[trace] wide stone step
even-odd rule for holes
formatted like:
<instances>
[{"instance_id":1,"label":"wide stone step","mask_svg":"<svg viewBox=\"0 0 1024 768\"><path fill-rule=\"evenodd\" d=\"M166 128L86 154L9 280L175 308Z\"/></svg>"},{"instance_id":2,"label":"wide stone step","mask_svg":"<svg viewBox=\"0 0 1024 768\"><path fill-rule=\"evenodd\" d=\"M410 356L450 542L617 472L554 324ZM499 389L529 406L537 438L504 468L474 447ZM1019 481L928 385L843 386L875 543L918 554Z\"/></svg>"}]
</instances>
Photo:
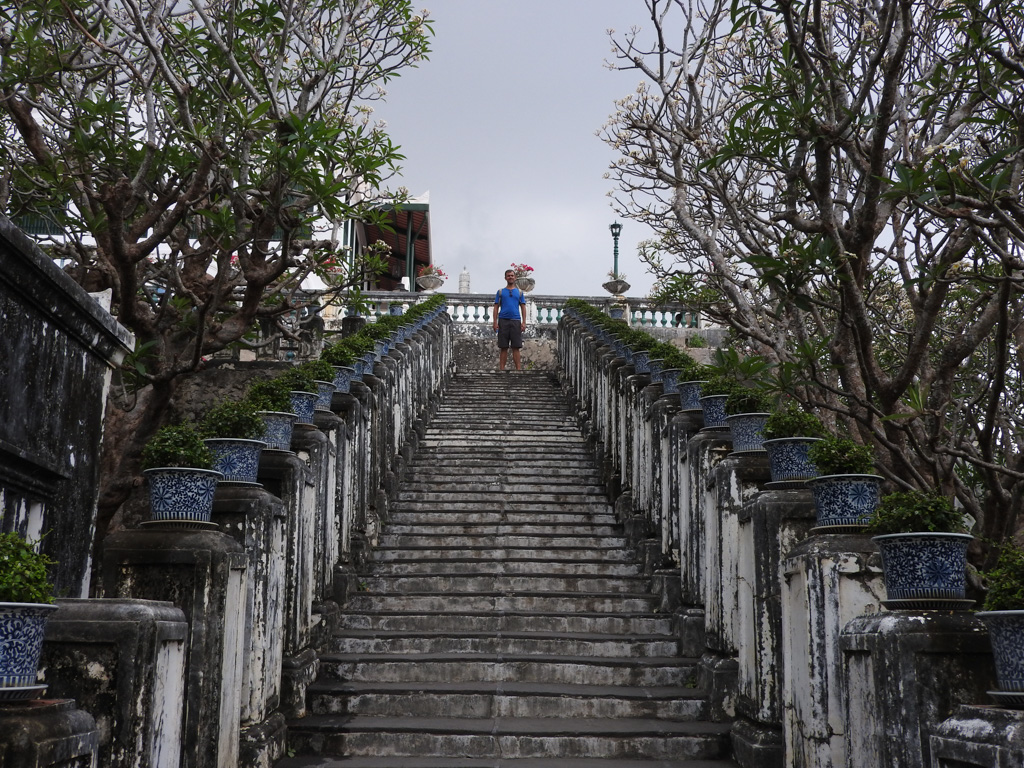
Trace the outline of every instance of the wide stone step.
<instances>
[{"instance_id":1,"label":"wide stone step","mask_svg":"<svg viewBox=\"0 0 1024 768\"><path fill-rule=\"evenodd\" d=\"M379 654L412 653L442 654L449 653L588 656L608 658L671 656L679 651L677 639L666 636L626 636L576 633L508 632L495 633L481 632L456 633L448 631L429 632L414 630L410 631L350 630L337 634L331 641L332 652L351 654Z\"/></svg>"},{"instance_id":2,"label":"wide stone step","mask_svg":"<svg viewBox=\"0 0 1024 768\"><path fill-rule=\"evenodd\" d=\"M537 611L551 613L566 612L576 610L587 613L603 613L620 614L632 612L653 613L661 602L652 595L593 595L572 593L557 595L548 593L511 595L455 594L447 596L435 594L405 595L384 595L356 592L346 603L346 609L356 612L384 610L410 612L428 612L448 610L454 612L504 611L522 612Z\"/></svg>"},{"instance_id":3,"label":"wide stone step","mask_svg":"<svg viewBox=\"0 0 1024 768\"><path fill-rule=\"evenodd\" d=\"M439 522L437 523L419 523L411 525L391 524L386 529L389 535L399 536L412 535L443 535L492 537L545 535L572 536L615 536L621 532L621 528L616 525L541 522L541 523L507 522L477 522L449 523Z\"/></svg>"},{"instance_id":4,"label":"wide stone step","mask_svg":"<svg viewBox=\"0 0 1024 768\"><path fill-rule=\"evenodd\" d=\"M634 563L634 559L627 551L616 549L596 551L592 548L554 547L539 549L531 547L521 548L508 547L502 542L496 546L492 544L475 548L459 546L440 546L435 548L402 546L375 550L370 559L375 562L408 561L439 561L452 562L484 560L499 563L565 562L570 563Z\"/></svg>"},{"instance_id":5,"label":"wide stone step","mask_svg":"<svg viewBox=\"0 0 1024 768\"><path fill-rule=\"evenodd\" d=\"M597 486L567 486L546 491L537 486L527 486L515 484L485 488L476 491L452 491L442 487L428 490L400 490L395 498L400 502L416 501L437 503L456 501L476 503L482 508L493 507L496 503L509 502L547 505L549 509L560 504L574 502L583 502L595 504L606 504L602 488Z\"/></svg>"},{"instance_id":6,"label":"wide stone step","mask_svg":"<svg viewBox=\"0 0 1024 768\"><path fill-rule=\"evenodd\" d=\"M500 594L566 592L628 594L644 594L649 584L649 579L637 577L541 574L446 574L407 575L375 574L362 577L360 583L365 591L390 596L408 595L414 593L440 593L451 595L475 593Z\"/></svg>"},{"instance_id":7,"label":"wide stone step","mask_svg":"<svg viewBox=\"0 0 1024 768\"><path fill-rule=\"evenodd\" d=\"M414 561L375 561L372 572L377 575L422 574L528 574L622 576L628 577L640 575L639 565L632 563L611 564L603 562L556 562L532 560L506 561L488 559L457 561L438 558L430 560L418 559Z\"/></svg>"},{"instance_id":8,"label":"wide stone step","mask_svg":"<svg viewBox=\"0 0 1024 768\"><path fill-rule=\"evenodd\" d=\"M481 718L511 717L580 718L663 718L669 720L695 720L706 716L706 701L696 689L681 687L639 687L536 683L361 683L324 681L311 685L309 704L314 714L344 714L391 717L395 716Z\"/></svg>"},{"instance_id":9,"label":"wide stone step","mask_svg":"<svg viewBox=\"0 0 1024 768\"><path fill-rule=\"evenodd\" d=\"M394 756L382 757L353 757L335 758L320 755L312 757L286 757L276 763L274 768L739 768L736 763L728 759L658 760L615 758L567 758L559 757L506 759L501 758L407 757Z\"/></svg>"},{"instance_id":10,"label":"wide stone step","mask_svg":"<svg viewBox=\"0 0 1024 768\"><path fill-rule=\"evenodd\" d=\"M436 611L411 612L387 610L368 611L346 612L339 617L339 633L351 629L370 629L386 631L517 632L576 632L614 634L629 633L639 635L665 635L672 631L672 619L661 614L633 612L628 614L571 612L535 612L523 613L510 611L499 613Z\"/></svg>"},{"instance_id":11,"label":"wide stone step","mask_svg":"<svg viewBox=\"0 0 1024 768\"><path fill-rule=\"evenodd\" d=\"M556 512L507 511L503 510L474 511L451 510L446 506L439 509L407 511L403 506L395 505L389 517L391 524L398 525L477 524L548 524L556 526L585 522L603 526L615 526L617 522L610 509L600 510L579 509L566 511L560 509Z\"/></svg>"},{"instance_id":12,"label":"wide stone step","mask_svg":"<svg viewBox=\"0 0 1024 768\"><path fill-rule=\"evenodd\" d=\"M441 546L476 548L491 547L544 548L555 546L578 548L604 549L621 548L625 546L625 539L620 536L546 535L512 535L504 534L498 541L495 536L445 535L427 535L423 534L398 536L386 533L380 537L380 546L385 547L399 546L431 548Z\"/></svg>"},{"instance_id":13,"label":"wide stone step","mask_svg":"<svg viewBox=\"0 0 1024 768\"><path fill-rule=\"evenodd\" d=\"M575 479L599 477L600 473L595 469L590 461L579 460L571 464L566 461L549 460L538 470L520 466L519 461L515 465L498 466L481 459L462 459L457 467L437 466L436 464L412 462L403 479L403 483L412 483L460 480L464 482L485 482L514 480L519 481L535 480L539 474L545 481L566 478Z\"/></svg>"},{"instance_id":14,"label":"wide stone step","mask_svg":"<svg viewBox=\"0 0 1024 768\"><path fill-rule=\"evenodd\" d=\"M352 756L410 756L531 758L553 756L587 758L640 758L677 759L718 757L726 748L730 724L670 721L655 719L458 718L370 717L340 715L311 715L289 727L289 741L316 753Z\"/></svg>"},{"instance_id":15,"label":"wide stone step","mask_svg":"<svg viewBox=\"0 0 1024 768\"><path fill-rule=\"evenodd\" d=\"M428 682L467 682L471 681L514 682L578 683L582 681L592 685L657 686L675 686L692 687L696 680L696 659L672 656L619 658L532 654L518 655L498 653L406 653L402 655L361 653L357 654L328 653L321 655L321 675L325 678L345 681Z\"/></svg>"},{"instance_id":16,"label":"wide stone step","mask_svg":"<svg viewBox=\"0 0 1024 768\"><path fill-rule=\"evenodd\" d=\"M582 497L554 505L550 503L527 501L515 496L496 496L491 495L487 502L471 501L446 500L442 503L421 500L413 501L395 501L391 507L393 511L414 511L419 512L446 511L454 513L487 511L547 514L554 511L560 514L612 514L612 507L602 500L597 500L592 497Z\"/></svg>"}]
</instances>

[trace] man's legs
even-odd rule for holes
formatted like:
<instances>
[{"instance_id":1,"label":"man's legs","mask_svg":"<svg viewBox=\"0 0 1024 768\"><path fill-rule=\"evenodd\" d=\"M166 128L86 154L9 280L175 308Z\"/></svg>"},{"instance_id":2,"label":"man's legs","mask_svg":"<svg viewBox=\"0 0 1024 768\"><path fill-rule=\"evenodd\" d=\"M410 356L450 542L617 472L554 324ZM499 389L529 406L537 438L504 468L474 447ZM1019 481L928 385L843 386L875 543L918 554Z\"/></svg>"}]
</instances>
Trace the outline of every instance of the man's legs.
<instances>
[{"instance_id":1,"label":"man's legs","mask_svg":"<svg viewBox=\"0 0 1024 768\"><path fill-rule=\"evenodd\" d=\"M521 350L517 347L512 348L513 360L514 366L517 371L521 370ZM502 368L504 368L504 363L502 363Z\"/></svg>"},{"instance_id":2,"label":"man's legs","mask_svg":"<svg viewBox=\"0 0 1024 768\"><path fill-rule=\"evenodd\" d=\"M500 349L499 356L499 371L504 371L505 369L507 358L507 349ZM518 352L516 349L513 354L515 361L518 357Z\"/></svg>"}]
</instances>

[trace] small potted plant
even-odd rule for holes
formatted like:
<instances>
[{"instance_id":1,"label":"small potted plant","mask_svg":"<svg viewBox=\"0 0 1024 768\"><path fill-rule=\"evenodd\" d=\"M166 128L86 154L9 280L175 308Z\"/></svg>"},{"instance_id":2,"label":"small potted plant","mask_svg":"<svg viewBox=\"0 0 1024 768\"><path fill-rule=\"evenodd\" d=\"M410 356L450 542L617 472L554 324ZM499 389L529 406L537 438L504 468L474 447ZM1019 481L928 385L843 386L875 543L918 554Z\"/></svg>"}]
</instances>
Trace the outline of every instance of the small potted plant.
<instances>
[{"instance_id":1,"label":"small potted plant","mask_svg":"<svg viewBox=\"0 0 1024 768\"><path fill-rule=\"evenodd\" d=\"M717 372L710 375L702 384L699 401L703 414L705 430L728 431L727 414L725 408L725 403L734 392L742 389L742 385L733 376L723 372Z\"/></svg>"},{"instance_id":2,"label":"small potted plant","mask_svg":"<svg viewBox=\"0 0 1024 768\"><path fill-rule=\"evenodd\" d=\"M824 426L818 417L804 410L796 402L790 402L784 407L773 412L762 427L763 445L768 454L772 488L803 488L806 481L818 475L817 469L808 457L810 447L826 435Z\"/></svg>"},{"instance_id":3,"label":"small potted plant","mask_svg":"<svg viewBox=\"0 0 1024 768\"><path fill-rule=\"evenodd\" d=\"M325 361L333 367L334 372L333 381L336 391L340 393L349 393L352 381L355 375L356 354L351 347L343 341L327 346L321 354L320 359Z\"/></svg>"},{"instance_id":4,"label":"small potted plant","mask_svg":"<svg viewBox=\"0 0 1024 768\"><path fill-rule=\"evenodd\" d=\"M727 424L732 435L733 443L732 453L764 453L762 430L765 423L770 416L771 398L769 394L762 390L743 386L732 389L724 403Z\"/></svg>"},{"instance_id":5,"label":"small potted plant","mask_svg":"<svg viewBox=\"0 0 1024 768\"><path fill-rule=\"evenodd\" d=\"M681 392L680 387L681 382L687 382L698 376L701 366L686 353L674 345L669 344L663 355L663 364L662 379L665 395L679 394L680 398L680 404L684 409L688 409ZM695 399L694 403L690 409L699 409L699 402ZM696 391L696 397L699 397L699 387Z\"/></svg>"},{"instance_id":6,"label":"small potted plant","mask_svg":"<svg viewBox=\"0 0 1024 768\"><path fill-rule=\"evenodd\" d=\"M955 609L969 606L973 601L965 600L966 578L966 550L973 537L966 533L963 514L945 497L914 490L891 493L883 497L868 522L867 528L880 548L887 598L885 606L897 609Z\"/></svg>"},{"instance_id":7,"label":"small potted plant","mask_svg":"<svg viewBox=\"0 0 1024 768\"><path fill-rule=\"evenodd\" d=\"M446 273L442 270L440 266L430 265L423 265L417 272L416 283L425 292L432 292L441 287L447 277Z\"/></svg>"},{"instance_id":8,"label":"small potted plant","mask_svg":"<svg viewBox=\"0 0 1024 768\"><path fill-rule=\"evenodd\" d=\"M524 293L528 293L534 289L535 285L535 280L532 274L534 270L532 267L526 264L520 264L512 263L511 268L515 274L517 287Z\"/></svg>"},{"instance_id":9,"label":"small potted plant","mask_svg":"<svg viewBox=\"0 0 1024 768\"><path fill-rule=\"evenodd\" d=\"M259 485L257 479L260 454L267 444L260 439L265 431L265 425L254 404L248 400L223 400L208 411L199 424L199 431L213 455L213 469L223 473L223 484Z\"/></svg>"},{"instance_id":10,"label":"small potted plant","mask_svg":"<svg viewBox=\"0 0 1024 768\"><path fill-rule=\"evenodd\" d=\"M818 527L864 527L879 503L881 485L883 478L873 473L875 457L870 446L857 444L849 438L831 435L812 445L808 452L808 457L820 474L815 478L807 481L807 485L812 491L816 508Z\"/></svg>"},{"instance_id":11,"label":"small potted plant","mask_svg":"<svg viewBox=\"0 0 1024 768\"><path fill-rule=\"evenodd\" d=\"M0 701L36 699L45 689L45 685L37 685L38 670L47 619L56 607L53 603L53 590L48 571L54 563L50 558L36 551L36 547L14 532L0 534L0 636L2 648L0 655Z\"/></svg>"},{"instance_id":12,"label":"small potted plant","mask_svg":"<svg viewBox=\"0 0 1024 768\"><path fill-rule=\"evenodd\" d=\"M981 611L976 614L985 624L988 629L995 663L998 691L988 691L990 695L1000 703L1018 707L1024 706L1024 548L1014 543L1006 543L1001 547L999 557L995 567L984 574L984 581L987 591Z\"/></svg>"},{"instance_id":13,"label":"small potted plant","mask_svg":"<svg viewBox=\"0 0 1024 768\"><path fill-rule=\"evenodd\" d=\"M302 372L312 378L317 391L317 398L314 404L314 410L330 411L332 398L335 388L334 383L335 373L333 366L325 360L319 358L302 363L298 367Z\"/></svg>"},{"instance_id":14,"label":"small potted plant","mask_svg":"<svg viewBox=\"0 0 1024 768\"><path fill-rule=\"evenodd\" d=\"M294 425L298 417L292 409L292 403L288 383L278 378L259 380L251 385L245 399L254 407L264 423L264 432L259 438L267 444L267 449L289 452Z\"/></svg>"},{"instance_id":15,"label":"small potted plant","mask_svg":"<svg viewBox=\"0 0 1024 768\"><path fill-rule=\"evenodd\" d=\"M154 520L170 521L209 522L217 483L224 475L212 469L213 455L196 429L188 423L161 427L148 442L142 452L142 467L149 486L151 515Z\"/></svg>"},{"instance_id":16,"label":"small potted plant","mask_svg":"<svg viewBox=\"0 0 1024 768\"><path fill-rule=\"evenodd\" d=\"M314 377L308 368L299 365L295 365L287 369L276 377L279 383L288 390L291 407L291 411L297 415L297 424L311 425L313 421L313 415L319 396L319 388Z\"/></svg>"}]
</instances>

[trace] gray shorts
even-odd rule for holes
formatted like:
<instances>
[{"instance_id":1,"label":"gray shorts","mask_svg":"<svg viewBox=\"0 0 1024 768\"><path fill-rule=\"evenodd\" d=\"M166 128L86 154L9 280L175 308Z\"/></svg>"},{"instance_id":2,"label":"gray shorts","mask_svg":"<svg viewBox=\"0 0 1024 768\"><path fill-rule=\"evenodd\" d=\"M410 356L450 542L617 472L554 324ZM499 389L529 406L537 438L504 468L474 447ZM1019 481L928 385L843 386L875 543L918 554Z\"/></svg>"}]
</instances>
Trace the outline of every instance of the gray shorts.
<instances>
[{"instance_id":1,"label":"gray shorts","mask_svg":"<svg viewBox=\"0 0 1024 768\"><path fill-rule=\"evenodd\" d=\"M517 349L522 348L523 343L521 319L514 319L498 318L498 349L507 349L510 347Z\"/></svg>"}]
</instances>

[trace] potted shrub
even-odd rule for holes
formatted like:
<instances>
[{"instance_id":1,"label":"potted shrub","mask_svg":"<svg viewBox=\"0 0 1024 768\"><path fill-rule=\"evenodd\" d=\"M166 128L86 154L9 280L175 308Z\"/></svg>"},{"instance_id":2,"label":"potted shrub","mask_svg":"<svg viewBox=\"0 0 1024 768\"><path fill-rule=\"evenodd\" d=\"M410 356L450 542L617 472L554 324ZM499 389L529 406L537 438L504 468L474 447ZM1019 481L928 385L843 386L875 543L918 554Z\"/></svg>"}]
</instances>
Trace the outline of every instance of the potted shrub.
<instances>
[{"instance_id":1,"label":"potted shrub","mask_svg":"<svg viewBox=\"0 0 1024 768\"><path fill-rule=\"evenodd\" d=\"M867 530L874 534L882 556L883 576L887 594L886 607L898 609L955 609L969 606L973 601L965 599L966 550L973 537L964 532L963 514L945 497L916 491L902 491L885 495L869 520Z\"/></svg>"},{"instance_id":2,"label":"potted shrub","mask_svg":"<svg viewBox=\"0 0 1024 768\"><path fill-rule=\"evenodd\" d=\"M700 365L687 354L673 344L666 344L663 354L663 360L662 381L665 394L680 394L680 405L685 409L687 405L683 402L680 390L680 383L695 378L695 374L699 375ZM699 408L699 401L692 407Z\"/></svg>"},{"instance_id":3,"label":"potted shrub","mask_svg":"<svg viewBox=\"0 0 1024 768\"><path fill-rule=\"evenodd\" d=\"M288 390L291 412L297 415L296 424L313 424L313 415L319 395L319 389L313 376L308 369L296 365L287 369L276 377L280 384Z\"/></svg>"},{"instance_id":4,"label":"potted shrub","mask_svg":"<svg viewBox=\"0 0 1024 768\"><path fill-rule=\"evenodd\" d=\"M297 367L312 378L317 391L317 398L314 404L314 410L330 411L332 398L335 389L334 382L335 372L333 366L326 361L318 358L301 364Z\"/></svg>"},{"instance_id":5,"label":"potted shrub","mask_svg":"<svg viewBox=\"0 0 1024 768\"><path fill-rule=\"evenodd\" d=\"M37 552L35 547L16 533L0 534L0 637L2 648L0 655L0 701L36 699L45 689L45 685L37 685L38 670L47 619L56 607L53 603L53 590L48 571L54 563L50 558Z\"/></svg>"},{"instance_id":6,"label":"potted shrub","mask_svg":"<svg viewBox=\"0 0 1024 768\"><path fill-rule=\"evenodd\" d=\"M153 520L172 521L209 522L217 482L224 476L212 469L213 455L196 429L187 423L160 427L142 451L142 466L149 485L151 513Z\"/></svg>"},{"instance_id":7,"label":"potted shrub","mask_svg":"<svg viewBox=\"0 0 1024 768\"><path fill-rule=\"evenodd\" d=\"M983 575L987 591L981 611L976 614L985 624L988 629L995 663L998 690L988 693L1000 703L1019 707L1024 705L1024 548L1011 542L1002 546L996 566Z\"/></svg>"},{"instance_id":8,"label":"potted shrub","mask_svg":"<svg viewBox=\"0 0 1024 768\"><path fill-rule=\"evenodd\" d=\"M250 387L246 399L257 411L264 423L264 430L259 439L265 442L269 450L290 451L291 439L294 425L298 417L292 410L292 401L287 383L279 378L259 380Z\"/></svg>"},{"instance_id":9,"label":"potted shrub","mask_svg":"<svg viewBox=\"0 0 1024 768\"><path fill-rule=\"evenodd\" d=\"M732 453L764 453L762 429L770 414L771 398L768 393L761 390L741 386L733 389L728 395L724 403L727 424L732 435L733 443Z\"/></svg>"},{"instance_id":10,"label":"potted shrub","mask_svg":"<svg viewBox=\"0 0 1024 768\"><path fill-rule=\"evenodd\" d=\"M817 469L808 457L810 447L825 436L824 426L818 417L805 411L796 402L791 402L784 407L773 412L762 427L763 445L768 454L772 488L803 488L806 481L818 475Z\"/></svg>"},{"instance_id":11,"label":"potted shrub","mask_svg":"<svg viewBox=\"0 0 1024 768\"><path fill-rule=\"evenodd\" d=\"M517 287L525 294L533 290L535 286L535 279L532 274L534 269L525 263L521 264L512 263L511 268L515 274Z\"/></svg>"},{"instance_id":12,"label":"potted shrub","mask_svg":"<svg viewBox=\"0 0 1024 768\"><path fill-rule=\"evenodd\" d=\"M199 424L199 432L213 455L213 469L222 473L224 477L222 483L230 484L259 485L257 481L260 454L267 444L260 439L265 431L265 424L253 403L247 400L224 400L209 410Z\"/></svg>"},{"instance_id":13,"label":"potted shrub","mask_svg":"<svg viewBox=\"0 0 1024 768\"><path fill-rule=\"evenodd\" d=\"M742 388L739 382L732 376L720 372L713 374L702 383L701 390L702 394L699 399L700 406L703 412L704 422L704 428L710 430L728 430L726 419L725 403L734 392Z\"/></svg>"},{"instance_id":14,"label":"potted shrub","mask_svg":"<svg viewBox=\"0 0 1024 768\"><path fill-rule=\"evenodd\" d=\"M874 466L874 454L870 446L861 445L846 437L829 436L809 448L808 457L820 474L806 483L813 493L818 525L824 527L852 527L862 528L866 524L879 503L882 477L872 473Z\"/></svg>"},{"instance_id":15,"label":"potted shrub","mask_svg":"<svg viewBox=\"0 0 1024 768\"><path fill-rule=\"evenodd\" d=\"M418 270L416 281L418 286L425 292L432 292L441 287L447 277L443 270L439 266L429 265L425 265Z\"/></svg>"},{"instance_id":16,"label":"potted shrub","mask_svg":"<svg viewBox=\"0 0 1024 768\"><path fill-rule=\"evenodd\" d=\"M326 347L321 354L320 359L327 362L334 369L333 383L337 392L350 393L351 382L355 374L356 355L350 346L343 341Z\"/></svg>"}]
</instances>

